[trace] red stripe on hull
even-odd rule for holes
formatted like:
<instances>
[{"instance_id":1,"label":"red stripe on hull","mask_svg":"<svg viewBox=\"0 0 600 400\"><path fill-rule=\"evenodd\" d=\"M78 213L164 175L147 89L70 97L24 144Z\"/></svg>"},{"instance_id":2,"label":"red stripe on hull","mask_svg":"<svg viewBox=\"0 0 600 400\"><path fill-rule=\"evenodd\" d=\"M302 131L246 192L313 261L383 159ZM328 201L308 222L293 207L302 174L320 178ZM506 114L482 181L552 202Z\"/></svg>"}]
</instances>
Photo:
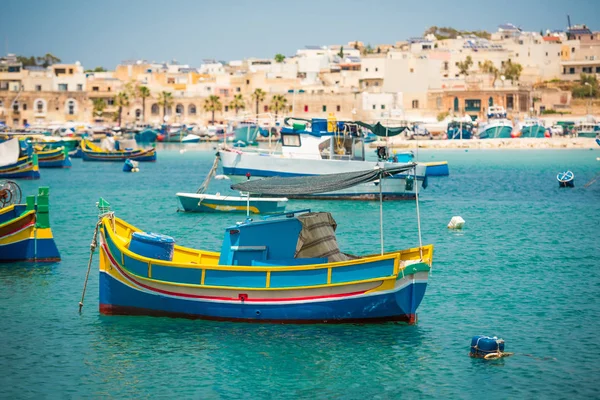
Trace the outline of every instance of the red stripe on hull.
<instances>
[{"instance_id":1,"label":"red stripe on hull","mask_svg":"<svg viewBox=\"0 0 600 400\"><path fill-rule=\"evenodd\" d=\"M236 322L259 323L296 324L310 324L321 323L334 324L357 323L375 323L404 322L412 325L417 322L417 315L413 314L401 315L388 317L372 318L341 319L325 320L281 320L259 319L242 319L205 316L148 309L133 307L104 304L99 304L99 312L104 315L148 316L207 320Z\"/></svg>"}]
</instances>

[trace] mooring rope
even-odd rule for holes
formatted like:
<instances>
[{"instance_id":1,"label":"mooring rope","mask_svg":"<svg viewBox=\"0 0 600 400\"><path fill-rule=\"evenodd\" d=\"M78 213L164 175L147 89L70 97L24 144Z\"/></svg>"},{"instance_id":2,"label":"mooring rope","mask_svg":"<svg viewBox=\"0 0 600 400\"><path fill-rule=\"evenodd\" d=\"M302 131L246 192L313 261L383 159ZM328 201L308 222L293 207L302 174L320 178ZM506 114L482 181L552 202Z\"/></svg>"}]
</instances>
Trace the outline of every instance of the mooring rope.
<instances>
[{"instance_id":1,"label":"mooring rope","mask_svg":"<svg viewBox=\"0 0 600 400\"><path fill-rule=\"evenodd\" d=\"M97 239L99 227L102 223L102 219L107 214L102 214L99 218L99 220L96 225L92 241L90 245L90 254L86 276L82 293L81 301L79 303L79 312L81 313L82 308L84 304L83 303L85 295L90 272L91 268L91 264L93 259L93 255L97 246Z\"/></svg>"}]
</instances>

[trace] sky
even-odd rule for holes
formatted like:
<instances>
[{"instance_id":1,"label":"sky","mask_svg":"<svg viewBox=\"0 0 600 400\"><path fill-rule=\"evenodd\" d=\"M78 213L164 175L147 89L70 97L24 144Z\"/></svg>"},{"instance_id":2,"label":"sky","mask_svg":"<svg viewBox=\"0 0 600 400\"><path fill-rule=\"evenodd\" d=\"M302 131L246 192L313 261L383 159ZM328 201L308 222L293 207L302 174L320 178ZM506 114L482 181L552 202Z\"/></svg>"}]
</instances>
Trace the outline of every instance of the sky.
<instances>
[{"instance_id":1,"label":"sky","mask_svg":"<svg viewBox=\"0 0 600 400\"><path fill-rule=\"evenodd\" d=\"M369 44L389 44L422 34L429 26L448 26L462 30L481 30L496 31L499 24L510 22L526 30L566 29L568 14L572 24L586 23L592 30L600 30L600 0L457 0L410 0L347 0L341 1L319 0L103 0L99 1L77 0L0 0L0 13L3 17L0 26L1 54L10 53L40 56L49 52L66 62L80 61L85 68L101 66L111 70L123 60L142 59L158 62L176 60L180 63L198 67L204 59L231 61L252 57L271 58L278 52L290 57L306 45L344 44L357 40Z\"/></svg>"}]
</instances>

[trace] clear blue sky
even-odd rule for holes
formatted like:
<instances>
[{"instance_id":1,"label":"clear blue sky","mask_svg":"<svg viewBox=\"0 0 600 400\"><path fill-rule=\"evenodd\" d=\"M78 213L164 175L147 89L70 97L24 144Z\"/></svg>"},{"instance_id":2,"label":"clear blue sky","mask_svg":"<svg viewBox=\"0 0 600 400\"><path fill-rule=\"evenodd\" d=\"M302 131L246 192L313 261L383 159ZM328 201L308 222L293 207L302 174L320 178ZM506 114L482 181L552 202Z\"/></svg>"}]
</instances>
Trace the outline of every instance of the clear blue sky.
<instances>
[{"instance_id":1,"label":"clear blue sky","mask_svg":"<svg viewBox=\"0 0 600 400\"><path fill-rule=\"evenodd\" d=\"M525 30L566 29L568 13L572 23L585 23L594 30L599 30L600 0L410 0L349 0L339 1L319 0L106 0L0 0L0 25L1 53L9 52L29 56L50 52L67 62L79 61L87 68L102 66L112 69L122 60L143 58L152 61L165 61L173 59L196 66L200 65L203 59L233 60L251 57L272 57L277 53L292 55L305 45L343 44L356 39L370 44L391 43L421 34L429 26L450 26L458 29L495 31L500 23L511 22Z\"/></svg>"}]
</instances>

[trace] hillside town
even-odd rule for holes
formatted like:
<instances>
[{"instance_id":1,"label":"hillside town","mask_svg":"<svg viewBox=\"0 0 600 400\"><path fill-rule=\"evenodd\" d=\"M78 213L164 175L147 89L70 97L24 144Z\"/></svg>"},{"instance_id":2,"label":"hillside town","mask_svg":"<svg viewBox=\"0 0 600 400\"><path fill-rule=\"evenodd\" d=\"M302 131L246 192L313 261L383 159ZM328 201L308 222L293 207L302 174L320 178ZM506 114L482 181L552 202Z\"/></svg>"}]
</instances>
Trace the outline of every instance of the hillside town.
<instances>
[{"instance_id":1,"label":"hillside town","mask_svg":"<svg viewBox=\"0 0 600 400\"><path fill-rule=\"evenodd\" d=\"M75 123L129 126L165 122L206 126L245 116L268 113L277 120L284 116L323 118L333 115L338 119L372 121L390 119L423 120L440 120L447 116L469 116L474 120L484 119L489 106L504 106L510 118L522 118L528 115L559 115L573 118L593 113L593 99L599 96L597 78L600 74L600 32L593 32L585 25L574 25L562 31L530 32L510 24L503 24L494 32L460 32L445 28L432 27L422 36L391 44L370 45L356 40L342 45L307 46L291 56L278 54L272 59L251 58L226 62L208 59L198 67L179 63L138 60L123 61L110 72L103 68L87 69L80 62L66 63L51 55L41 62L10 54L0 59L0 123L14 129L30 126Z\"/></svg>"}]
</instances>

